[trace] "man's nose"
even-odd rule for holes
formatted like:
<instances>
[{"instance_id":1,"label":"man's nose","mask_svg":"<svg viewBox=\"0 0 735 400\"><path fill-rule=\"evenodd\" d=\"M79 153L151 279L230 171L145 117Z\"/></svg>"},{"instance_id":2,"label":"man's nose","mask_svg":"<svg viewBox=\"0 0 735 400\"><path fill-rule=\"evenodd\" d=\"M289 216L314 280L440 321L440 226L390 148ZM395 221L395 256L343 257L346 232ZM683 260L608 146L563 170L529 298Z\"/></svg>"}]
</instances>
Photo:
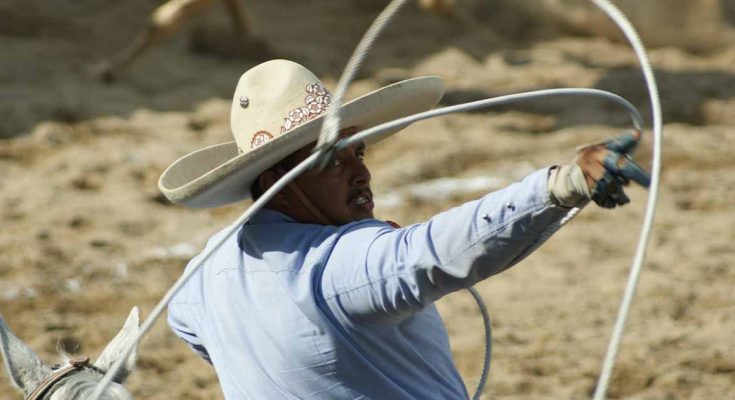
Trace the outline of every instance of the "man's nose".
<instances>
[{"instance_id":1,"label":"man's nose","mask_svg":"<svg viewBox=\"0 0 735 400\"><path fill-rule=\"evenodd\" d=\"M352 167L352 173L351 182L350 182L352 186L363 186L369 184L371 180L371 175L369 170L363 160L355 156L351 161Z\"/></svg>"}]
</instances>

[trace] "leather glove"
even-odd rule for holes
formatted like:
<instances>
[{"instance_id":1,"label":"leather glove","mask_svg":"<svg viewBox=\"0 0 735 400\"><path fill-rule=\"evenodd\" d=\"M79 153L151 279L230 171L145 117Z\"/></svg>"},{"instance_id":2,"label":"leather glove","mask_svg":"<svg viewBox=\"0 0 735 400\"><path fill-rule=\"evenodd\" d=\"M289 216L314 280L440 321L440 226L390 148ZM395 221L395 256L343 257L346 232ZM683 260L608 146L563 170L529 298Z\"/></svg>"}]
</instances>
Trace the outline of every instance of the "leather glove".
<instances>
[{"instance_id":1,"label":"leather glove","mask_svg":"<svg viewBox=\"0 0 735 400\"><path fill-rule=\"evenodd\" d=\"M628 203L630 200L623 189L631 180L646 188L650 186L650 175L639 165L635 162L631 156L640 138L640 131L633 131L609 139L603 142L589 145L578 148L574 163L578 165L583 173L590 192L590 198L601 207L611 208Z\"/></svg>"}]
</instances>

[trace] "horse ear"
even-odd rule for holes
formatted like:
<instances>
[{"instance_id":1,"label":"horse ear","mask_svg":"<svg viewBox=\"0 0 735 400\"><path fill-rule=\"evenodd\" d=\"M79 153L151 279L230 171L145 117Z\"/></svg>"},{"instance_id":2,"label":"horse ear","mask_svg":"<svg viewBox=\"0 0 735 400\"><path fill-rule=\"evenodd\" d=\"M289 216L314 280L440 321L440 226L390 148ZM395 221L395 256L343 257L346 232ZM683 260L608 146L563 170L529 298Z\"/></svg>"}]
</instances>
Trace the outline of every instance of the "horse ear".
<instances>
[{"instance_id":1,"label":"horse ear","mask_svg":"<svg viewBox=\"0 0 735 400\"><path fill-rule=\"evenodd\" d=\"M106 371L122 356L124 352L135 340L139 331L139 312L137 307L133 307L124 325L120 331L106 347L94 365L104 371ZM133 370L135 364L137 351L135 347L125 362L122 369L113 377L113 382L122 383Z\"/></svg>"},{"instance_id":2,"label":"horse ear","mask_svg":"<svg viewBox=\"0 0 735 400\"><path fill-rule=\"evenodd\" d=\"M0 348L4 361L5 366L15 386L21 389L27 395L51 373L51 371L30 348L17 337L6 323L0 314Z\"/></svg>"}]
</instances>

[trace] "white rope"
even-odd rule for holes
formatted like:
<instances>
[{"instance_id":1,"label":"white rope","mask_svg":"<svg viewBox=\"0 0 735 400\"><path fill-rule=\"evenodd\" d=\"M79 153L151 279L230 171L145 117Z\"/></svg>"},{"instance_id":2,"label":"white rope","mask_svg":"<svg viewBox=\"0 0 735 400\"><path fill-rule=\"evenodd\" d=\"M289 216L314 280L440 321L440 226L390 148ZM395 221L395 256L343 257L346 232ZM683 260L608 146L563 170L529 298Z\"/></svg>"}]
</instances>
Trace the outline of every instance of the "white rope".
<instances>
[{"instance_id":1,"label":"white rope","mask_svg":"<svg viewBox=\"0 0 735 400\"><path fill-rule=\"evenodd\" d=\"M283 176L243 213L225 232L221 239L211 245L202 255L174 284L154 308L151 313L142 324L135 339L108 371L103 379L99 382L95 391L90 399L97 400L102 393L112 380L142 337L149 331L170 300L180 288L229 237L240 227L244 224L277 194L299 175L305 171L315 166L320 154L315 152ZM356 141L381 134L385 131L391 130L408 123L446 114L469 111L494 106L504 105L521 101L559 95L593 96L611 100L623 106L631 116L635 126L639 123L640 117L630 103L621 97L611 93L595 89L564 89L550 89L504 96L427 111L384 123L341 140L335 145L338 150Z\"/></svg>"},{"instance_id":2,"label":"white rope","mask_svg":"<svg viewBox=\"0 0 735 400\"><path fill-rule=\"evenodd\" d=\"M635 108L625 99L615 94L597 89L579 88L563 88L559 89L549 89L508 95L426 111L384 123L357 133L341 140L335 144L336 152L358 141L365 141L373 136L378 136L388 131L419 121L452 113L465 112L489 107L509 104L529 100L535 100L552 96L583 96L596 97L612 101L623 107L628 113L631 118L632 124L636 129L641 129L642 123L642 118ZM474 288L468 288L482 313L485 330L485 356L481 378L473 398L476 400L480 398L490 369L491 335L491 323L481 296ZM541 234L536 246L539 246L580 212L580 208L572 208L563 219L548 228Z\"/></svg>"},{"instance_id":3,"label":"white rope","mask_svg":"<svg viewBox=\"0 0 735 400\"><path fill-rule=\"evenodd\" d=\"M595 400L605 400L607 390L619 349L627 318L645 257L652 229L658 197L661 165L662 120L660 100L654 75L644 47L635 29L621 11L607 0L591 0L602 10L621 28L636 53L642 68L650 98L653 123L653 158L651 176L651 180L645 217L632 267L616 320L593 398Z\"/></svg>"},{"instance_id":4,"label":"white rope","mask_svg":"<svg viewBox=\"0 0 735 400\"><path fill-rule=\"evenodd\" d=\"M89 400L98 400L133 350L163 312L169 301L181 287L226 240L255 214L289 183L303 172L315 166L318 160L331 152L347 146L352 142L366 138L408 123L450 113L467 111L526 100L555 95L595 96L611 100L623 106L631 116L635 127L639 130L642 125L642 120L636 109L623 98L614 94L594 89L552 89L505 96L452 106L413 115L379 125L335 143L338 132L339 123L338 106L349 82L378 34L406 0L395 0L389 4L369 30L370 38L361 40L360 50L356 50L340 82L335 102L331 108L333 112L327 113L319 141L319 151L314 153L283 176L243 213L226 231L222 238L207 249L193 266L181 276L154 308L150 315L146 318L134 340L124 351L98 384ZM658 171L660 167L660 156L657 164L658 151L654 146L654 169L652 179L652 189L649 198L649 209L646 220L652 219L658 185ZM489 370L489 356L485 361L482 377L474 398L479 398ZM650 231L644 223L645 244L639 243L639 253L644 253ZM471 291L482 311L485 307L477 291ZM572 210L559 227L576 215L576 211ZM489 317L486 321L486 332L490 332ZM656 112L658 108L654 104L654 123L656 120ZM646 75L648 81L653 79L652 73ZM644 256L637 256L636 260L640 259L640 265ZM328 118L332 128L326 126ZM488 355L490 346L485 350ZM658 125L660 133L660 116ZM486 341L490 340L487 335Z\"/></svg>"},{"instance_id":5,"label":"white rope","mask_svg":"<svg viewBox=\"0 0 735 400\"><path fill-rule=\"evenodd\" d=\"M625 326L645 258L652 228L657 204L660 181L662 143L662 121L660 100L656 82L647 54L638 34L630 22L618 8L606 0L591 0L619 26L632 46L639 60L644 76L650 99L653 123L653 158L651 172L651 182L644 221L631 270L612 333L594 395L593 400L604 400L606 393L620 346ZM642 119L635 108L626 101L621 102L633 118L635 128L642 131L643 124ZM421 118L405 117L393 126L397 127L410 121L416 121L452 112L451 107L446 107L443 112L427 113ZM542 236L548 237L573 218L580 209L572 209L564 220L548 229ZM478 109L487 106L496 99L474 102ZM362 140L369 135L369 130L353 136L352 141ZM511 95L512 101L524 100L528 97ZM566 94L581 94L582 90L573 89ZM618 101L617 95L611 94L613 100ZM347 146L347 141L340 147ZM561 90L555 93L562 94Z\"/></svg>"},{"instance_id":6,"label":"white rope","mask_svg":"<svg viewBox=\"0 0 735 400\"><path fill-rule=\"evenodd\" d=\"M364 141L373 136L423 120L459 112L467 112L497 106L517 103L522 101L535 100L547 97L558 96L578 96L595 97L611 101L623 107L628 113L635 128L640 129L642 125L642 118L633 105L625 99L618 95L604 90L585 88L554 88L511 94L425 111L390 121L381 124L364 130L341 140L335 146L337 152L357 142Z\"/></svg>"},{"instance_id":7,"label":"white rope","mask_svg":"<svg viewBox=\"0 0 735 400\"><path fill-rule=\"evenodd\" d=\"M340 78L330 107L327 111L322 127L317 144L313 151L321 154L319 163L322 169L331 157L331 152L334 148L334 144L338 141L340 122L340 118L339 114L341 105L347 89L377 38L384 28L397 13L407 0L393 0L386 7L376 18L364 35L353 52Z\"/></svg>"},{"instance_id":8,"label":"white rope","mask_svg":"<svg viewBox=\"0 0 735 400\"><path fill-rule=\"evenodd\" d=\"M476 388L473 400L479 400L481 396L489 375L491 361L492 347L492 327L487 307L480 294L474 286L466 289L472 296L478 306L483 320L484 328L485 347L483 367L478 384Z\"/></svg>"},{"instance_id":9,"label":"white rope","mask_svg":"<svg viewBox=\"0 0 735 400\"><path fill-rule=\"evenodd\" d=\"M332 104L325 117L317 146L313 154L281 178L255 202L233 223L220 240L215 243L209 250L203 254L200 260L179 278L154 308L142 325L137 336L101 380L89 400L98 400L101 395L121 368L140 340L150 329L163 312L168 303L175 294L201 266L206 259L227 240L238 227L245 223L266 204L274 196L301 173L311 167L320 157L324 162L328 161L329 154L339 135L339 108L347 88L377 37L390 20L399 10L406 0L393 0L378 16L361 40L352 55L340 79Z\"/></svg>"},{"instance_id":10,"label":"white rope","mask_svg":"<svg viewBox=\"0 0 735 400\"><path fill-rule=\"evenodd\" d=\"M320 134L319 141L314 153L280 179L240 216L230 227L218 242L202 255L201 260L183 274L162 298L142 325L136 338L120 358L116 361L97 386L95 391L92 395L91 400L97 400L111 382L139 341L150 329L163 312L169 301L182 286L201 266L205 260L229 238L236 229L246 222L266 204L274 196L301 173L310 168L315 161L319 158L327 160L339 133L339 109L347 87L353 78L375 40L382 30L405 2L405 0L393 0L379 15L367 31L354 51L340 80L331 106L326 115Z\"/></svg>"},{"instance_id":11,"label":"white rope","mask_svg":"<svg viewBox=\"0 0 735 400\"><path fill-rule=\"evenodd\" d=\"M141 326L139 331L132 342L122 353L98 384L89 400L97 400L112 381L138 343L158 319L173 296L219 247L239 228L244 224L279 192L299 175L313 166L319 155L315 153L289 171L282 177L256 201L227 229L225 234L208 249L197 262L178 279L154 308Z\"/></svg>"}]
</instances>

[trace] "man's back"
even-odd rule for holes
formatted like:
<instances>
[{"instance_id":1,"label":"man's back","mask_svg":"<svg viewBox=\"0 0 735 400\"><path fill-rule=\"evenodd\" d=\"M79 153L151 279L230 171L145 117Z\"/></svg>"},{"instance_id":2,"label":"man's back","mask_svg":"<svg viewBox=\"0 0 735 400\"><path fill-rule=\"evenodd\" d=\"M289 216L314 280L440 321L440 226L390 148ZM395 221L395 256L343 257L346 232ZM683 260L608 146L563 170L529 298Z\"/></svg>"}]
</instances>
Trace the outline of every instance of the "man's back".
<instances>
[{"instance_id":1,"label":"man's back","mask_svg":"<svg viewBox=\"0 0 735 400\"><path fill-rule=\"evenodd\" d=\"M169 322L174 331L215 366L226 398L340 398L419 398L423 399L468 398L466 389L452 361L446 331L433 304L398 319L388 316L357 320L341 307L336 294L344 292L344 282L335 282L332 274L323 275L329 260L335 250L335 244L346 237L356 255L368 252L353 245L360 242L369 247L372 237L395 228L376 220L366 220L339 227L297 224L284 215L266 210L242 229L238 238L232 238L223 245L175 298L169 309Z\"/></svg>"}]
</instances>

